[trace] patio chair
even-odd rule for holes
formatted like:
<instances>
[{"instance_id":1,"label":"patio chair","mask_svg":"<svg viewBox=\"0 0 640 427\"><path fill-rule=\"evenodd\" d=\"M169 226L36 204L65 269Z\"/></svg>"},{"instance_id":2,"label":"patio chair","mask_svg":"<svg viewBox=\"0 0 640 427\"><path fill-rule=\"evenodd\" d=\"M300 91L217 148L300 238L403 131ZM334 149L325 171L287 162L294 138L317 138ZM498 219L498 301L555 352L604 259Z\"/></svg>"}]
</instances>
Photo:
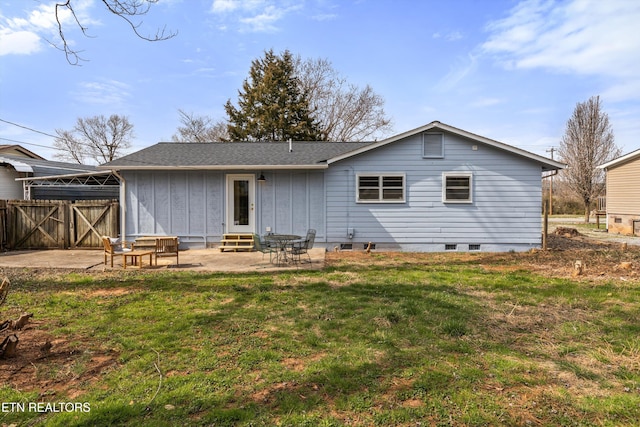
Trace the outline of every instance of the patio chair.
<instances>
[{"instance_id":1,"label":"patio chair","mask_svg":"<svg viewBox=\"0 0 640 427\"><path fill-rule=\"evenodd\" d=\"M254 247L256 251L262 252L264 260L264 254L269 253L269 259L272 263L272 256L275 252L273 247L270 245L257 234L253 234Z\"/></svg>"},{"instance_id":2,"label":"patio chair","mask_svg":"<svg viewBox=\"0 0 640 427\"><path fill-rule=\"evenodd\" d=\"M157 266L157 257L176 257L176 266L179 266L179 247L178 238L174 237L156 237L156 243L155 252L156 264Z\"/></svg>"},{"instance_id":3,"label":"patio chair","mask_svg":"<svg viewBox=\"0 0 640 427\"><path fill-rule=\"evenodd\" d=\"M113 259L114 255L121 255L124 253L130 252L133 249L127 247L127 243L120 240L116 238L112 238L108 236L102 236L102 240L104 248L104 264L107 265L107 257L110 256L111 260L111 267L113 267Z\"/></svg>"},{"instance_id":4,"label":"patio chair","mask_svg":"<svg viewBox=\"0 0 640 427\"><path fill-rule=\"evenodd\" d=\"M295 263L301 263L301 255L306 254L308 258L308 262L312 263L310 255L308 251L313 247L315 239L316 233L316 229L309 229L304 240L293 242L289 250L292 257Z\"/></svg>"}]
</instances>

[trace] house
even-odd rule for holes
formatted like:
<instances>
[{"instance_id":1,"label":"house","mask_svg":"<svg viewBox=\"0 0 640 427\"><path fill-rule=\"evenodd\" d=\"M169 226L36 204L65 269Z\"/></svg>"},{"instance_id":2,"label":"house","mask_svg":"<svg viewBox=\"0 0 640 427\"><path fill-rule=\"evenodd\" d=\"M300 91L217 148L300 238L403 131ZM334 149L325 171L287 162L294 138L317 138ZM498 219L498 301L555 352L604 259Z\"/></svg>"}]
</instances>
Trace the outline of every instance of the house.
<instances>
[{"instance_id":1,"label":"house","mask_svg":"<svg viewBox=\"0 0 640 427\"><path fill-rule=\"evenodd\" d=\"M608 232L640 236L640 149L598 166L606 171L606 206L607 228Z\"/></svg>"},{"instance_id":2,"label":"house","mask_svg":"<svg viewBox=\"0 0 640 427\"><path fill-rule=\"evenodd\" d=\"M227 233L290 233L302 235L310 228L316 229L316 247L364 249L370 242L377 249L415 251L524 251L541 245L542 173L563 168L564 164L436 121L419 128L374 143L298 142L210 143L160 143L101 166L112 171L122 178L120 203L122 211L122 235L129 239L148 234L178 235L185 246L215 247Z\"/></svg>"},{"instance_id":3,"label":"house","mask_svg":"<svg viewBox=\"0 0 640 427\"><path fill-rule=\"evenodd\" d=\"M50 161L18 145L0 145L0 200L44 199L59 200L117 199L119 195L119 180L109 172L98 171L95 166Z\"/></svg>"}]
</instances>

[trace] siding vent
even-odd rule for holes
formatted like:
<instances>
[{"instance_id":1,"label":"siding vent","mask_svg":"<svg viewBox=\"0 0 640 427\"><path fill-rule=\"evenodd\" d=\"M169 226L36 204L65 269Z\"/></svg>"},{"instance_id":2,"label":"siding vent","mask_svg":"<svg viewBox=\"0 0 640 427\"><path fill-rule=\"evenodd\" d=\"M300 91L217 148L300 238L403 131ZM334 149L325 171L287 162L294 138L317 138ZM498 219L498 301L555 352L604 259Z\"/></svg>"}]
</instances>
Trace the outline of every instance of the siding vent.
<instances>
[{"instance_id":1,"label":"siding vent","mask_svg":"<svg viewBox=\"0 0 640 427\"><path fill-rule=\"evenodd\" d=\"M457 250L457 245L455 244L445 244L445 251L453 251Z\"/></svg>"},{"instance_id":2,"label":"siding vent","mask_svg":"<svg viewBox=\"0 0 640 427\"><path fill-rule=\"evenodd\" d=\"M353 246L351 243L344 243L340 244L340 250L352 250Z\"/></svg>"},{"instance_id":3,"label":"siding vent","mask_svg":"<svg viewBox=\"0 0 640 427\"><path fill-rule=\"evenodd\" d=\"M469 251L479 251L481 247L481 245L479 244L469 244Z\"/></svg>"}]
</instances>

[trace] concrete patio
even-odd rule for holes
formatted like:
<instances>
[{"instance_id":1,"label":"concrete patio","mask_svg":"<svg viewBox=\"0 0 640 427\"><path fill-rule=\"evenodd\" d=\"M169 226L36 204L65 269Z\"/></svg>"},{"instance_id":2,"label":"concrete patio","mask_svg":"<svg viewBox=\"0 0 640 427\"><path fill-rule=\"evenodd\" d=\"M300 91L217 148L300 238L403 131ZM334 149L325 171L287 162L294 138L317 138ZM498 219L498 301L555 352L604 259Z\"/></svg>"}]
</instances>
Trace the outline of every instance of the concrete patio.
<instances>
[{"instance_id":1,"label":"concrete patio","mask_svg":"<svg viewBox=\"0 0 640 427\"><path fill-rule=\"evenodd\" d=\"M278 266L269 262L269 255L258 252L221 252L216 248L209 249L192 249L180 251L179 256L180 266L175 266L175 258L158 258L158 265L148 266L148 258L145 257L143 271L183 271L187 270L207 272L239 272L262 271L280 271L302 269L319 269L325 266L325 248L310 249L309 253L312 260L311 264L304 262L297 266L293 264L282 266ZM36 268L69 269L91 271L122 270L122 257L114 255L114 268L111 268L109 258L105 267L104 261L103 250L82 249L57 250L48 250L11 251L0 253L0 268ZM127 271L137 271L138 267L127 265Z\"/></svg>"}]
</instances>

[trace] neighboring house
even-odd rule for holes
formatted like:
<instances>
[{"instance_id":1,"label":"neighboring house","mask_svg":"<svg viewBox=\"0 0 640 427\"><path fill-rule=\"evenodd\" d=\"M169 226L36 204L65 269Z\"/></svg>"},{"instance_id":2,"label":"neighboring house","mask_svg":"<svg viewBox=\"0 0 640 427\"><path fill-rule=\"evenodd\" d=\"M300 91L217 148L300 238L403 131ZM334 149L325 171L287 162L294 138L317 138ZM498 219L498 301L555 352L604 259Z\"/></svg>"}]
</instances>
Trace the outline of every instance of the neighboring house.
<instances>
[{"instance_id":1,"label":"neighboring house","mask_svg":"<svg viewBox=\"0 0 640 427\"><path fill-rule=\"evenodd\" d=\"M120 203L123 214L122 235L129 239L148 234L177 235L185 246L217 246L225 233L293 233L303 236L309 227L317 230L316 247L364 249L370 241L378 249L417 251L524 251L541 245L542 173L563 168L564 164L525 151L439 122L432 123L375 143L296 142L228 143L160 143L98 167L112 170L123 178Z\"/></svg>"},{"instance_id":2,"label":"neighboring house","mask_svg":"<svg viewBox=\"0 0 640 427\"><path fill-rule=\"evenodd\" d=\"M0 145L0 200L44 199L57 200L117 199L119 195L119 181L108 172L97 170L95 166L49 161L34 153L18 145Z\"/></svg>"},{"instance_id":3,"label":"neighboring house","mask_svg":"<svg viewBox=\"0 0 640 427\"><path fill-rule=\"evenodd\" d=\"M598 166L606 171L606 204L607 226L609 232L640 236L640 149Z\"/></svg>"}]
</instances>

